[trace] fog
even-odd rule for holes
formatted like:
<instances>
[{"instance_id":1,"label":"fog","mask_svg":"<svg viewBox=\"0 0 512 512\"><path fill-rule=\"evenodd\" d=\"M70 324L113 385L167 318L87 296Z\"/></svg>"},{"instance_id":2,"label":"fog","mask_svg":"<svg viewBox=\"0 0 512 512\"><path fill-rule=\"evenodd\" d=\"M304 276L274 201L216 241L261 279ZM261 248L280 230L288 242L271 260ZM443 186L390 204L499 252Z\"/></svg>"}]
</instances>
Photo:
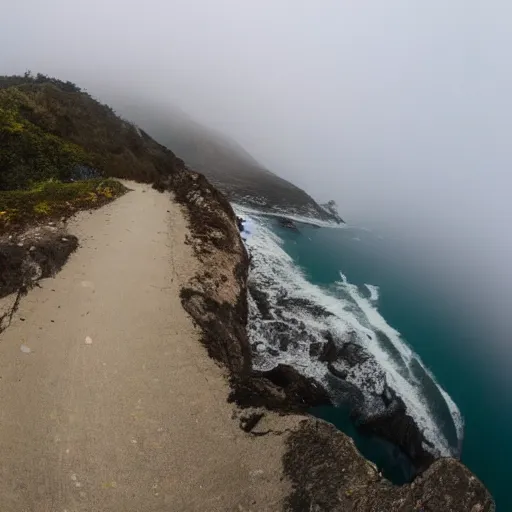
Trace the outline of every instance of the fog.
<instances>
[{"instance_id":1,"label":"fog","mask_svg":"<svg viewBox=\"0 0 512 512\"><path fill-rule=\"evenodd\" d=\"M97 97L125 96L180 107L194 118L233 137L268 168L299 185L320 200L336 199L342 216L352 223L369 226L394 235L437 268L460 275L467 285L463 292L485 297L489 322L495 313L506 329L511 285L512 236L509 229L512 143L511 7L506 2L465 0L412 2L408 0L373 1L227 0L149 0L145 2L92 0L80 3L61 0L21 0L4 5L0 35L0 73L22 73L27 69L75 81Z\"/></svg>"}]
</instances>

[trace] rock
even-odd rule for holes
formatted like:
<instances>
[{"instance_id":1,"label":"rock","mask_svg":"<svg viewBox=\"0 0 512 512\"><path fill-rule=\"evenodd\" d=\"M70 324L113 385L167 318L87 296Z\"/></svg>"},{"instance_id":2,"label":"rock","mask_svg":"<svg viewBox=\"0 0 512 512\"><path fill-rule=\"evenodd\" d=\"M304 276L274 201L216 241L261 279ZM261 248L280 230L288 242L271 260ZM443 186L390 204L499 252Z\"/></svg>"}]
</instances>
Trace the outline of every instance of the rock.
<instances>
[{"instance_id":1,"label":"rock","mask_svg":"<svg viewBox=\"0 0 512 512\"><path fill-rule=\"evenodd\" d=\"M337 353L337 357L342 360L350 367L363 364L372 357L364 348L354 343L348 342L350 343L344 343L339 349Z\"/></svg>"},{"instance_id":2,"label":"rock","mask_svg":"<svg viewBox=\"0 0 512 512\"><path fill-rule=\"evenodd\" d=\"M347 380L348 372L344 370L337 367L333 363L329 363L328 366L328 370L335 376L343 380Z\"/></svg>"},{"instance_id":3,"label":"rock","mask_svg":"<svg viewBox=\"0 0 512 512\"><path fill-rule=\"evenodd\" d=\"M335 339L328 331L324 336L327 341L323 348L319 357L320 361L327 363L329 387L336 405L349 405L351 418L359 431L385 439L401 449L410 459L416 472L424 471L434 460L434 456L424 447L430 445L412 417L407 414L404 402L386 383L385 373L371 354L363 347L355 342L356 334L352 332L347 333L347 341Z\"/></svg>"},{"instance_id":4,"label":"rock","mask_svg":"<svg viewBox=\"0 0 512 512\"><path fill-rule=\"evenodd\" d=\"M362 457L349 437L335 429L331 424L315 419L306 419L301 422L300 427L287 438L287 450L283 458L284 471L292 485L292 491L285 503L284 510L298 512L303 510L357 512L421 512L471 512L475 510L482 512L495 512L495 507L492 497L481 482L461 463L453 459L440 459L433 463L427 471L415 479L413 485L393 486L379 475L377 468Z\"/></svg>"},{"instance_id":5,"label":"rock","mask_svg":"<svg viewBox=\"0 0 512 512\"><path fill-rule=\"evenodd\" d=\"M235 383L234 389L229 399L244 407L252 406L289 411L306 410L314 406L325 405L332 404L325 389L313 379L304 376L291 366L280 364L269 371L254 371L245 379Z\"/></svg>"},{"instance_id":6,"label":"rock","mask_svg":"<svg viewBox=\"0 0 512 512\"><path fill-rule=\"evenodd\" d=\"M27 345L23 344L20 347L20 351L23 353L28 354L32 352L32 351Z\"/></svg>"},{"instance_id":7,"label":"rock","mask_svg":"<svg viewBox=\"0 0 512 512\"><path fill-rule=\"evenodd\" d=\"M323 347L322 351L318 359L323 362L330 363L336 360L338 355L338 349L331 333L327 331L324 336L327 342Z\"/></svg>"},{"instance_id":8,"label":"rock","mask_svg":"<svg viewBox=\"0 0 512 512\"><path fill-rule=\"evenodd\" d=\"M87 336L86 336L85 340L85 344L88 345L92 345L93 341L91 337Z\"/></svg>"},{"instance_id":9,"label":"rock","mask_svg":"<svg viewBox=\"0 0 512 512\"><path fill-rule=\"evenodd\" d=\"M296 225L292 220L285 217L279 217L279 224L283 227L295 232L300 233L300 232Z\"/></svg>"},{"instance_id":10,"label":"rock","mask_svg":"<svg viewBox=\"0 0 512 512\"><path fill-rule=\"evenodd\" d=\"M283 294L276 300L276 304L282 308L303 310L314 317L322 317L326 318L333 315L333 314L320 305L313 302L305 298L293 297L289 297L283 289Z\"/></svg>"},{"instance_id":11,"label":"rock","mask_svg":"<svg viewBox=\"0 0 512 512\"><path fill-rule=\"evenodd\" d=\"M254 428L264 415L264 412L254 412L240 418L240 428L246 432L250 432Z\"/></svg>"},{"instance_id":12,"label":"rock","mask_svg":"<svg viewBox=\"0 0 512 512\"><path fill-rule=\"evenodd\" d=\"M255 302L258 309L261 315L264 320L270 320L273 318L271 312L271 307L268 298L268 294L265 292L257 289L253 283L248 283L248 289L251 296Z\"/></svg>"},{"instance_id":13,"label":"rock","mask_svg":"<svg viewBox=\"0 0 512 512\"><path fill-rule=\"evenodd\" d=\"M317 358L321 354L323 345L321 342L314 342L310 344L309 349L309 354L311 358Z\"/></svg>"},{"instance_id":14,"label":"rock","mask_svg":"<svg viewBox=\"0 0 512 512\"><path fill-rule=\"evenodd\" d=\"M400 448L411 460L418 473L427 469L435 460L434 456L423 447L426 446L432 446L424 436L411 416L406 413L406 408L403 401L391 388L387 388L384 394L383 401L387 406L384 412L371 417L359 418L358 427L360 431L379 436L391 442Z\"/></svg>"}]
</instances>

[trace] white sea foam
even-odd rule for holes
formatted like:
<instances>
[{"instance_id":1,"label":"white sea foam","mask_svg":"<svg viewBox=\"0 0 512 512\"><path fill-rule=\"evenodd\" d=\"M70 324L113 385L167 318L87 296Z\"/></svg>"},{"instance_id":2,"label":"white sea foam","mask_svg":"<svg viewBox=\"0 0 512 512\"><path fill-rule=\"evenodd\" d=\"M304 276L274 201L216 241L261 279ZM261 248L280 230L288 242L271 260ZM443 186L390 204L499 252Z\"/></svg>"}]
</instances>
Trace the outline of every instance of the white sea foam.
<instances>
[{"instance_id":1,"label":"white sea foam","mask_svg":"<svg viewBox=\"0 0 512 512\"><path fill-rule=\"evenodd\" d=\"M386 372L389 385L400 394L406 405L409 413L424 430L425 437L441 450L441 454L450 456L451 452L447 441L441 433L439 428L434 422L430 408L417 383L411 374L403 375L403 368L397 368L396 363L381 346L373 341L369 341L366 348L375 356ZM423 364L418 355L413 352L403 340L399 332L390 326L371 302L361 294L356 286L348 282L346 276L340 271L341 281L337 283L348 292L373 328L382 332L387 336L404 361L404 366L408 367L414 357L421 367L434 382L447 404L456 428L459 444L463 435L463 423L462 416L458 408L446 391L436 382L433 375Z\"/></svg>"},{"instance_id":2,"label":"white sea foam","mask_svg":"<svg viewBox=\"0 0 512 512\"><path fill-rule=\"evenodd\" d=\"M319 227L338 228L345 228L346 224L339 224L333 221L324 221L316 218L303 215L290 214L289 212L281 211L274 211L270 212L234 203L232 205L237 215L244 217L250 216L271 217L276 217L289 219L298 223L307 224Z\"/></svg>"},{"instance_id":3,"label":"white sea foam","mask_svg":"<svg viewBox=\"0 0 512 512\"><path fill-rule=\"evenodd\" d=\"M305 311L280 311L283 318L295 319L304 323L311 332L318 333L318 340L323 339L321 333L328 330L342 337L353 331L357 332L366 350L372 354L385 374L388 385L402 398L409 414L413 417L425 436L435 447L439 455L447 456L455 454L441 428L436 422L423 388L408 368L413 358L435 383L432 374L425 368L420 359L403 340L399 332L388 324L377 309L378 287L366 285L371 295L367 299L355 285L350 283L344 274L340 271L340 280L331 290L309 283L306 276L281 246L283 242L270 228L267 221L256 214L253 218L256 228L247 243L253 259L251 279L267 292L270 304L276 304L284 289L288 298L305 299L329 312L330 316L313 315ZM269 369L280 363L293 365L306 375L326 384L326 369L325 364L311 358L309 351L311 340L298 340L285 351L272 351L271 340L267 339L266 332L269 322L258 318L256 304L249 298L250 320L249 336L256 349L255 365L260 369ZM460 444L463 431L462 417L456 405L446 392L436 383L440 393L450 410ZM379 331L384 333L393 345L394 351L390 353L375 334ZM250 216L249 209L236 207L238 215ZM363 374L360 378L361 384L366 380ZM369 372L375 371L369 366Z\"/></svg>"},{"instance_id":4,"label":"white sea foam","mask_svg":"<svg viewBox=\"0 0 512 512\"><path fill-rule=\"evenodd\" d=\"M367 284L365 284L365 287L369 290L370 294L369 300L374 302L378 300L379 298L379 287L375 285Z\"/></svg>"}]
</instances>

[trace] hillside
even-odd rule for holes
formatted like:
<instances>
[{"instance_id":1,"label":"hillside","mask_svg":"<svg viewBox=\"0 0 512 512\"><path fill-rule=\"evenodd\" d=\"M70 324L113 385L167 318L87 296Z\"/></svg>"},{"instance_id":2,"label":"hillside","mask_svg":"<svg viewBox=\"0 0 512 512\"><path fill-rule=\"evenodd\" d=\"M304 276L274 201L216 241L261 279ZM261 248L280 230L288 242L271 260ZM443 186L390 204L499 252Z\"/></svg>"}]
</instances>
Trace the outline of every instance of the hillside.
<instances>
[{"instance_id":1,"label":"hillside","mask_svg":"<svg viewBox=\"0 0 512 512\"><path fill-rule=\"evenodd\" d=\"M321 206L303 190L268 170L235 141L213 129L205 127L177 109L167 111L153 107L149 104L133 103L119 107L121 112L141 126L157 140L180 156L190 168L202 173L232 200L246 205L276 212L285 212L308 216L328 221L342 222L338 215L332 211Z\"/></svg>"},{"instance_id":2,"label":"hillside","mask_svg":"<svg viewBox=\"0 0 512 512\"><path fill-rule=\"evenodd\" d=\"M78 178L87 178L103 176L131 179L147 182L153 182L184 168L184 163L170 151L159 144L136 126L119 118L110 107L101 104L74 84L40 75L34 76L28 74L24 76L0 77L0 190L25 189L36 183L50 179L66 181Z\"/></svg>"}]
</instances>

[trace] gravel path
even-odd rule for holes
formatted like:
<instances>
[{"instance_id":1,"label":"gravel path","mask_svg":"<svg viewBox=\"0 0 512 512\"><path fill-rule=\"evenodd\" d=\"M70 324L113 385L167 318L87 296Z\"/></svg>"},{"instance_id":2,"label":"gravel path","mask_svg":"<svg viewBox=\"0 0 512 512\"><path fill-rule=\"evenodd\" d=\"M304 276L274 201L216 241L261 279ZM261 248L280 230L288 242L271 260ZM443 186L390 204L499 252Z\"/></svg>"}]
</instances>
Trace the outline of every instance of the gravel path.
<instances>
[{"instance_id":1,"label":"gravel path","mask_svg":"<svg viewBox=\"0 0 512 512\"><path fill-rule=\"evenodd\" d=\"M181 207L146 185L126 184L134 190L99 211L81 213L70 223L70 232L78 236L81 246L55 278L44 280L24 298L11 326L0 336L0 508L1 512L148 511L278 511L289 486L281 478L281 458L285 436L270 435L255 437L241 431L233 417L234 408L225 402L229 390L221 369L208 358L193 324L180 305L179 291L198 265L185 239L188 229Z\"/></svg>"}]
</instances>

